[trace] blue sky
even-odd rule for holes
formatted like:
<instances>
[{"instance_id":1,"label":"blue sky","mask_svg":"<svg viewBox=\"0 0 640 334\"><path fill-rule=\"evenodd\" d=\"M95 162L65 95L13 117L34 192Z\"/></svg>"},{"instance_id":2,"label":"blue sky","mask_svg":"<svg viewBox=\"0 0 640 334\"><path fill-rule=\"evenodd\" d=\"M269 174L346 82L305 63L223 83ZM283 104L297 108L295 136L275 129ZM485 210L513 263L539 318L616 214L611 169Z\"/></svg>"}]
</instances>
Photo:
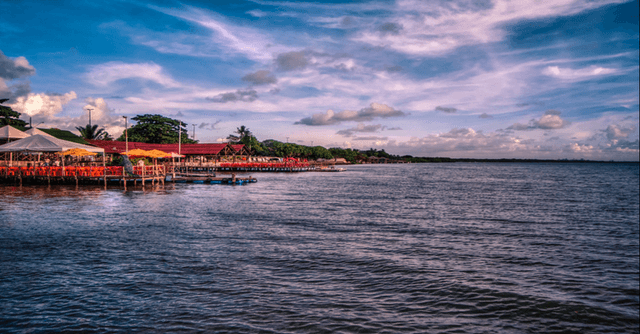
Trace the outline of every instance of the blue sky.
<instances>
[{"instance_id":1,"label":"blue sky","mask_svg":"<svg viewBox=\"0 0 640 334\"><path fill-rule=\"evenodd\" d=\"M124 117L150 113L181 119L202 143L222 140L242 124L250 128L259 140L272 139L328 147L375 148L399 155L498 158L638 160L639 86L638 2L618 1L358 1L346 2L228 1L219 3L208 1L77 1L64 5L41 1L8 1L0 2L0 12L7 13L0 22L0 98L11 98L8 104L41 127L55 127L72 130L88 123L88 109L92 109L92 120L117 137L124 130Z\"/></svg>"}]
</instances>

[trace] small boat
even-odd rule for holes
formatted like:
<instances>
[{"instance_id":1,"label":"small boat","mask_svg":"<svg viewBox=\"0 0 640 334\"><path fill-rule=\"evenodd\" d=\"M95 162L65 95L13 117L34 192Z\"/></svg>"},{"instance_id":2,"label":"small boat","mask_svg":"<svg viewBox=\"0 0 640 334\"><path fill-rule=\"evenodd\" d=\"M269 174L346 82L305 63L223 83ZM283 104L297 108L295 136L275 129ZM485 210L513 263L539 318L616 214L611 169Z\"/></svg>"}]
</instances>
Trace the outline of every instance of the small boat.
<instances>
[{"instance_id":1,"label":"small boat","mask_svg":"<svg viewBox=\"0 0 640 334\"><path fill-rule=\"evenodd\" d=\"M316 169L315 171L324 172L343 172L347 170L344 168L335 168L335 166L331 166L329 167L321 167L320 169Z\"/></svg>"}]
</instances>

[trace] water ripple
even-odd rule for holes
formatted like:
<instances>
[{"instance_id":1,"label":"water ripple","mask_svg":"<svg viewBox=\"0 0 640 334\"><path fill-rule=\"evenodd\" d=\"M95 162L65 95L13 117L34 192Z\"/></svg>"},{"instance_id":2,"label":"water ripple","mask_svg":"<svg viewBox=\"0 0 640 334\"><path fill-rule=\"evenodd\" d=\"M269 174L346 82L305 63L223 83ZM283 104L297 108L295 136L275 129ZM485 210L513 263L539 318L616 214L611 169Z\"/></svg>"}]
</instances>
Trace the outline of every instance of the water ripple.
<instances>
[{"instance_id":1,"label":"water ripple","mask_svg":"<svg viewBox=\"0 0 640 334\"><path fill-rule=\"evenodd\" d=\"M458 163L392 166L352 166L347 173L260 174L260 182L246 186L230 187L181 184L160 189L133 190L65 187L0 187L0 331L13 333L64 331L101 332L337 333L470 332L638 332L639 299L638 164L462 164Z\"/></svg>"}]
</instances>

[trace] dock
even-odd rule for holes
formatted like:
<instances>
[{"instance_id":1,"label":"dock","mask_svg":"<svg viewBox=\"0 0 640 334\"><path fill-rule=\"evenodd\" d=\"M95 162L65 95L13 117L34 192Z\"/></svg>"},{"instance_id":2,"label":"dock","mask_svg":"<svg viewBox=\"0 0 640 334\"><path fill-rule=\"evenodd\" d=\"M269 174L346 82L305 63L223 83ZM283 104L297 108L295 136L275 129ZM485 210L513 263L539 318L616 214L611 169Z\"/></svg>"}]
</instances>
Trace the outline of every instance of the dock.
<instances>
[{"instance_id":1,"label":"dock","mask_svg":"<svg viewBox=\"0 0 640 334\"><path fill-rule=\"evenodd\" d=\"M251 183L256 183L257 179L250 176L246 178L238 178L234 176L225 178L221 177L209 176L196 176L193 175L189 176L179 176L167 178L167 182L178 183L185 183L208 184L234 184L239 185Z\"/></svg>"}]
</instances>

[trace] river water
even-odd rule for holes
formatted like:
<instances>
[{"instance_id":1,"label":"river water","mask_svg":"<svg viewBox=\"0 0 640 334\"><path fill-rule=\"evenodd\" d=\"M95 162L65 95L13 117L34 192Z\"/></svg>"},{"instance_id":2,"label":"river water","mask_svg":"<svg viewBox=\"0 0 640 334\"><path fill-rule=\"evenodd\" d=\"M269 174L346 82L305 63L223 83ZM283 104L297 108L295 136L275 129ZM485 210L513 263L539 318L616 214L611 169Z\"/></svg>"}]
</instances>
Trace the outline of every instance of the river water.
<instances>
[{"instance_id":1,"label":"river water","mask_svg":"<svg viewBox=\"0 0 640 334\"><path fill-rule=\"evenodd\" d=\"M28 187L0 186L0 332L18 333L60 331L114 332L367 333L468 333L639 332L639 164L455 163L351 166L343 173L254 174L259 182L242 186L179 184L154 189L82 186Z\"/></svg>"}]
</instances>

